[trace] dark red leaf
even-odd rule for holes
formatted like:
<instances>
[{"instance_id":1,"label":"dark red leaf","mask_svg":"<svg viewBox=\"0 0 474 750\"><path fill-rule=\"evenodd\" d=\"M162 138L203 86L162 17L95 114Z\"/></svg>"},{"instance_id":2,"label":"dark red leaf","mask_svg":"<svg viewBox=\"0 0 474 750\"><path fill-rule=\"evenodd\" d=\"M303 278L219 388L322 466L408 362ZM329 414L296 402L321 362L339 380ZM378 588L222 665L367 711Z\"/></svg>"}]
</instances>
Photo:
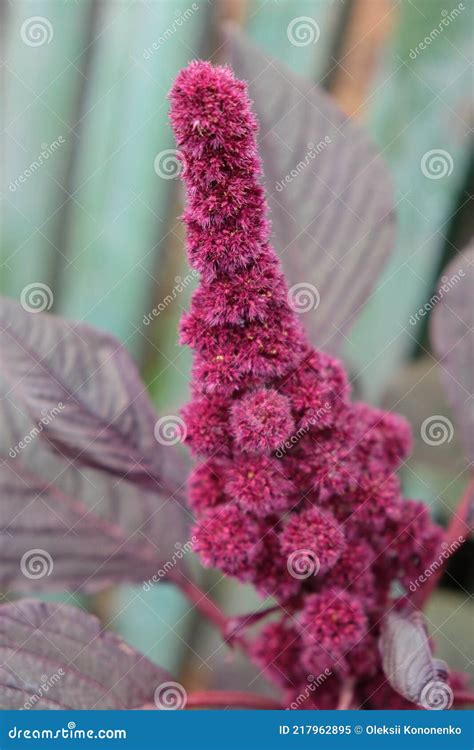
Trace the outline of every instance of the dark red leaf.
<instances>
[{"instance_id":1,"label":"dark red leaf","mask_svg":"<svg viewBox=\"0 0 474 750\"><path fill-rule=\"evenodd\" d=\"M0 606L0 709L133 709L153 701L155 690L170 678L168 673L148 660L111 632L102 630L98 619L75 608L55 603L46 603L28 599Z\"/></svg>"},{"instance_id":2,"label":"dark red leaf","mask_svg":"<svg viewBox=\"0 0 474 750\"><path fill-rule=\"evenodd\" d=\"M391 687L407 699L428 710L435 709L449 708L453 700L453 693L447 682L448 670L446 663L433 658L422 614L419 610L399 611L392 610L383 619L379 644L384 673Z\"/></svg>"},{"instance_id":3,"label":"dark red leaf","mask_svg":"<svg viewBox=\"0 0 474 750\"><path fill-rule=\"evenodd\" d=\"M4 301L0 306L5 327L1 334L2 365L0 376L0 585L8 590L25 590L77 588L93 590L124 581L140 582L160 573L166 563L166 575L173 576L186 557L177 548L188 541L188 514L182 502L185 473L174 461L176 446L157 444L153 435L154 414L127 354L121 350L121 370L115 371L114 356L119 344L109 337L85 327L45 315L28 313L12 302ZM171 459L163 458L163 480L159 475L161 458L169 450ZM117 462L119 454L123 456L123 471ZM122 409L115 409L114 393ZM33 576L24 575L27 563Z\"/></svg>"},{"instance_id":4,"label":"dark red leaf","mask_svg":"<svg viewBox=\"0 0 474 750\"><path fill-rule=\"evenodd\" d=\"M440 375L452 407L457 426L460 431L468 459L474 462L474 307L473 300L474 278L474 245L456 256L445 270L438 284L435 294L438 300L431 321L431 336L434 349L439 359L440 367Z\"/></svg>"},{"instance_id":5,"label":"dark red leaf","mask_svg":"<svg viewBox=\"0 0 474 750\"><path fill-rule=\"evenodd\" d=\"M3 298L0 303L0 353L2 361L2 376L9 385L8 398L38 423L43 418L42 433L56 449L74 461L101 468L158 490L175 491L182 481L183 467L179 450L175 445L159 443L154 435L157 418L134 364L121 344L113 337L81 323L71 322L53 315L30 312L13 300Z\"/></svg>"},{"instance_id":6,"label":"dark red leaf","mask_svg":"<svg viewBox=\"0 0 474 750\"><path fill-rule=\"evenodd\" d=\"M91 512L89 507L65 494L55 486L27 471L19 464L8 458L0 467L0 585L4 590L77 589L92 591L126 581L140 582L149 578L173 555L173 549L165 549L169 556L164 556L147 538L144 530L126 531L117 524L97 517L97 507ZM133 503L138 517L145 492L130 485L126 494L111 486L109 491L111 501L117 504L125 502ZM150 515L157 498L148 493Z\"/></svg>"}]
</instances>

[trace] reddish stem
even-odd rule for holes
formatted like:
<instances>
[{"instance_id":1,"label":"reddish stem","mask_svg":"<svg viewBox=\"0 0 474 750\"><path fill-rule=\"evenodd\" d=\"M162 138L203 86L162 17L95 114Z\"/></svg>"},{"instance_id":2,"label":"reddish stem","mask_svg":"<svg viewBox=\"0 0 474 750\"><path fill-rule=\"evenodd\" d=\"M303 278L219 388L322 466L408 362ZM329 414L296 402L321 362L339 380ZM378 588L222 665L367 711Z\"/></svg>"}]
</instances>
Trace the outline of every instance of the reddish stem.
<instances>
[{"instance_id":1,"label":"reddish stem","mask_svg":"<svg viewBox=\"0 0 474 750\"><path fill-rule=\"evenodd\" d=\"M474 693L470 693L469 691L465 691L459 690L461 691L455 691L454 694L453 702L459 704L474 704Z\"/></svg>"},{"instance_id":2,"label":"reddish stem","mask_svg":"<svg viewBox=\"0 0 474 750\"><path fill-rule=\"evenodd\" d=\"M209 691L197 691L189 694L187 698L186 708L218 708L237 707L253 709L267 709L280 710L285 707L273 699L263 696L255 694L236 691Z\"/></svg>"},{"instance_id":3,"label":"reddish stem","mask_svg":"<svg viewBox=\"0 0 474 750\"><path fill-rule=\"evenodd\" d=\"M243 615L229 617L227 621L227 637L229 641L239 637L238 633L245 628L255 624L259 622L270 614L280 611L280 607L276 605L265 609Z\"/></svg>"},{"instance_id":4,"label":"reddish stem","mask_svg":"<svg viewBox=\"0 0 474 750\"><path fill-rule=\"evenodd\" d=\"M447 562L453 551L457 550L466 540L471 530L468 521L471 505L474 499L474 477L471 477L462 496L458 506L452 515L446 532L444 541L446 545L444 556L444 561L434 573L422 586L413 597L413 601L421 608L431 594L438 583ZM458 542L458 546L452 549L455 542Z\"/></svg>"},{"instance_id":5,"label":"reddish stem","mask_svg":"<svg viewBox=\"0 0 474 750\"><path fill-rule=\"evenodd\" d=\"M172 579L178 586L183 593L194 605L199 612L219 629L224 639L226 638L228 623L228 619L222 611L207 595L199 586L183 575L180 574Z\"/></svg>"},{"instance_id":6,"label":"reddish stem","mask_svg":"<svg viewBox=\"0 0 474 750\"><path fill-rule=\"evenodd\" d=\"M346 710L350 708L354 696L355 678L349 678L342 685L337 706L337 710Z\"/></svg>"},{"instance_id":7,"label":"reddish stem","mask_svg":"<svg viewBox=\"0 0 474 750\"><path fill-rule=\"evenodd\" d=\"M228 617L222 611L207 595L199 586L182 574L174 575L173 580L188 599L192 602L203 617L213 624L219 629L222 639L227 643L232 646L236 644L246 652L248 649L248 644L243 635L238 634L245 626L253 624L279 608L277 606L258 612L238 617Z\"/></svg>"}]
</instances>

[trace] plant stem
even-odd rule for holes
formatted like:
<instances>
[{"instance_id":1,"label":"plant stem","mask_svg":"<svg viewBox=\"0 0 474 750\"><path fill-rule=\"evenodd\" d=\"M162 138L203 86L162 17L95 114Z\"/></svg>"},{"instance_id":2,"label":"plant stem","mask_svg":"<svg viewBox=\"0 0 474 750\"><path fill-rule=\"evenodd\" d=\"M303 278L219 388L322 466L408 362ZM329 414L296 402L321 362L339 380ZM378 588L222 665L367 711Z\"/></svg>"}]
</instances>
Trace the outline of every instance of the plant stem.
<instances>
[{"instance_id":1,"label":"plant stem","mask_svg":"<svg viewBox=\"0 0 474 750\"><path fill-rule=\"evenodd\" d=\"M350 708L354 694L355 678L348 678L342 685L337 706L337 710L346 710Z\"/></svg>"},{"instance_id":2,"label":"plant stem","mask_svg":"<svg viewBox=\"0 0 474 750\"><path fill-rule=\"evenodd\" d=\"M228 624L228 618L222 611L207 595L199 586L182 574L179 574L172 579L177 585L185 596L191 601L203 617L215 625L221 633L225 640Z\"/></svg>"},{"instance_id":3,"label":"plant stem","mask_svg":"<svg viewBox=\"0 0 474 750\"><path fill-rule=\"evenodd\" d=\"M217 691L207 690L205 691L197 691L189 694L187 698L186 708L223 707L221 708L233 707L237 707L253 709L269 709L278 710L284 708L282 705L273 699L263 696L255 694L236 691Z\"/></svg>"},{"instance_id":4,"label":"plant stem","mask_svg":"<svg viewBox=\"0 0 474 750\"><path fill-rule=\"evenodd\" d=\"M269 607L263 610L236 616L229 617L227 621L227 638L230 642L235 639L240 639L238 633L246 627L251 626L259 622L270 614L280 611L280 607L276 604L275 606Z\"/></svg>"},{"instance_id":5,"label":"plant stem","mask_svg":"<svg viewBox=\"0 0 474 750\"><path fill-rule=\"evenodd\" d=\"M246 626L254 624L273 612L279 610L278 605L258 612L236 617L228 617L222 611L207 595L199 586L182 574L177 574L171 579L180 589L185 596L191 601L202 616L218 628L222 638L227 644L232 645L236 644L244 651L248 651L248 644L244 636L238 633Z\"/></svg>"},{"instance_id":6,"label":"plant stem","mask_svg":"<svg viewBox=\"0 0 474 750\"><path fill-rule=\"evenodd\" d=\"M453 702L459 704L474 704L474 694L467 691L460 690L454 692Z\"/></svg>"},{"instance_id":7,"label":"plant stem","mask_svg":"<svg viewBox=\"0 0 474 750\"><path fill-rule=\"evenodd\" d=\"M474 477L471 477L462 496L458 506L452 515L446 533L444 542L446 545L444 559L443 563L414 595L413 600L420 609L428 598L436 586L452 553L451 549L455 542L459 542L456 551L466 540L471 530L468 521L469 514L474 498Z\"/></svg>"}]
</instances>

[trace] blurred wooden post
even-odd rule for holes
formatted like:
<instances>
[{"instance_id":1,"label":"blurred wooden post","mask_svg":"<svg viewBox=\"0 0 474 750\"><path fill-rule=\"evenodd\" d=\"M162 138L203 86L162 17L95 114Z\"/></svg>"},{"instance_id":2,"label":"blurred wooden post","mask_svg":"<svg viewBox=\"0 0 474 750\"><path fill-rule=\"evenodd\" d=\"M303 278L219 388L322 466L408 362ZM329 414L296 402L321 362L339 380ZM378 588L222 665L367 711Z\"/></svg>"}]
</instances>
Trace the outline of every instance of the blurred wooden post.
<instances>
[{"instance_id":1,"label":"blurred wooden post","mask_svg":"<svg viewBox=\"0 0 474 750\"><path fill-rule=\"evenodd\" d=\"M347 25L344 30L339 59L335 61L333 72L330 76L329 90L343 110L351 117L361 118L365 111L365 104L378 69L378 64L381 51L384 46L388 46L389 40L398 16L398 7L390 0L378 0L370 2L366 0L353 0L350 8Z\"/></svg>"}]
</instances>

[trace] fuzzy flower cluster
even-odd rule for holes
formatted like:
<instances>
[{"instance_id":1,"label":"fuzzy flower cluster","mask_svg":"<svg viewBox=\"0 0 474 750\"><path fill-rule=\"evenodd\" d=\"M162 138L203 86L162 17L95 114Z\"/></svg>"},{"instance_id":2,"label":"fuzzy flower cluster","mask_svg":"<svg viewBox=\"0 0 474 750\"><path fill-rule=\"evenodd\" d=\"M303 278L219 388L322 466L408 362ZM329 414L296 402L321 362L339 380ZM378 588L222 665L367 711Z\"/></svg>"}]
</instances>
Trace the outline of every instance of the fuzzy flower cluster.
<instances>
[{"instance_id":1,"label":"fuzzy flower cluster","mask_svg":"<svg viewBox=\"0 0 474 750\"><path fill-rule=\"evenodd\" d=\"M351 401L346 374L338 361L312 347L288 301L287 285L269 240L269 226L256 143L257 123L252 113L245 84L235 79L230 69L196 61L178 75L171 93L171 120L185 167L183 174L187 197L185 213L189 263L200 275L200 284L181 323L181 341L195 350L191 401L184 409L188 444L197 461L189 482L189 502L197 518L195 548L204 564L254 585L263 596L272 596L281 606L280 618L264 627L253 646L254 660L284 690L290 703L303 691L309 675L331 675L308 699L306 707L335 708L341 680L349 676L356 680L356 695L370 706L371 687L382 676L377 643L379 617L390 604L394 584L405 587L424 570L437 553L441 532L431 521L424 505L401 497L396 471L410 451L410 429L402 417Z\"/></svg>"}]
</instances>

